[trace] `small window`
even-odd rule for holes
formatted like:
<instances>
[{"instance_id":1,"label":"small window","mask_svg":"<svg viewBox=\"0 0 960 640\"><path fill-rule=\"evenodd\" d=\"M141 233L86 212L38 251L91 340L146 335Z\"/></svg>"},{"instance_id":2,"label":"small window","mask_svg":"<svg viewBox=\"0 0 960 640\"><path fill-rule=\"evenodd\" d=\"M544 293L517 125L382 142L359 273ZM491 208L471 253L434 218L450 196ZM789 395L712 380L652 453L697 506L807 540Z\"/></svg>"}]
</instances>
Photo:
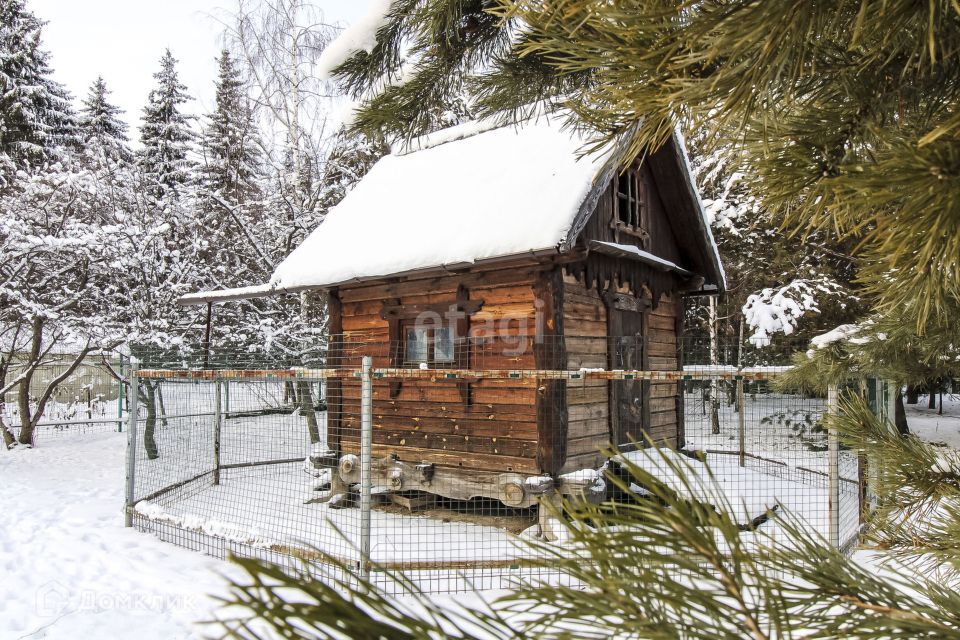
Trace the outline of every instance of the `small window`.
<instances>
[{"instance_id":1,"label":"small window","mask_svg":"<svg viewBox=\"0 0 960 640\"><path fill-rule=\"evenodd\" d=\"M428 353L429 329L419 328L411 328L406 331L406 339L405 358L408 363L416 364L428 361Z\"/></svg>"},{"instance_id":2,"label":"small window","mask_svg":"<svg viewBox=\"0 0 960 640\"><path fill-rule=\"evenodd\" d=\"M641 238L643 248L648 248L649 235L648 230L648 206L646 194L646 186L635 170L629 170L618 176L616 195L614 201L614 213L611 225L617 232L621 232Z\"/></svg>"},{"instance_id":3,"label":"small window","mask_svg":"<svg viewBox=\"0 0 960 640\"><path fill-rule=\"evenodd\" d=\"M433 338L434 361L438 363L449 363L454 361L454 348L453 333L449 327L435 328Z\"/></svg>"},{"instance_id":4,"label":"small window","mask_svg":"<svg viewBox=\"0 0 960 640\"><path fill-rule=\"evenodd\" d=\"M455 359L454 342L454 331L449 327L427 327L413 326L405 329L405 364L414 365L425 363L429 365L453 363Z\"/></svg>"}]
</instances>

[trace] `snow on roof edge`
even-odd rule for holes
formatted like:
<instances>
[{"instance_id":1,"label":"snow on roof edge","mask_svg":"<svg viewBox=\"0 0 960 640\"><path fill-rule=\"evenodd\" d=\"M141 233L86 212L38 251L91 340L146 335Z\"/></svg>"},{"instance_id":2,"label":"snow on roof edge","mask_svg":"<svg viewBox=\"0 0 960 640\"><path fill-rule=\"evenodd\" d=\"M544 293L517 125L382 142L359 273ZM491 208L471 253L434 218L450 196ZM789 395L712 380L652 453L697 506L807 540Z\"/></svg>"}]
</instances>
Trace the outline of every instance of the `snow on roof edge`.
<instances>
[{"instance_id":1,"label":"snow on roof edge","mask_svg":"<svg viewBox=\"0 0 960 640\"><path fill-rule=\"evenodd\" d=\"M198 305L210 302L218 302L264 297L278 293L293 293L293 291L284 291L268 283L263 284L217 290L201 291L184 295L177 299L177 303L184 306Z\"/></svg>"},{"instance_id":2,"label":"snow on roof edge","mask_svg":"<svg viewBox=\"0 0 960 640\"><path fill-rule=\"evenodd\" d=\"M686 177L691 187L695 197L696 206L699 212L716 261L716 266L721 279L722 289L727 290L727 278L718 247L712 232L710 221L702 201L699 189L695 182L692 166L683 134L678 125L674 130L674 135L683 160Z\"/></svg>"}]
</instances>

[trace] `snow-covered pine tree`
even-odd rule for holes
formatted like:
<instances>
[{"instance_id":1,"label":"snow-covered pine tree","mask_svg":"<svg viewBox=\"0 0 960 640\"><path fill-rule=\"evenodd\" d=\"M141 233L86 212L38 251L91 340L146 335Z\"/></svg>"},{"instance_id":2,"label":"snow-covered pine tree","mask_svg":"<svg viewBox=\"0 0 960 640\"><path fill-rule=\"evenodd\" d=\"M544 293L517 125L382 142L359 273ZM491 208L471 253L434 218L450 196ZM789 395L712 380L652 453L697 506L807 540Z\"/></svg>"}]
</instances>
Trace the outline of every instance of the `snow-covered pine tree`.
<instances>
[{"instance_id":1,"label":"snow-covered pine tree","mask_svg":"<svg viewBox=\"0 0 960 640\"><path fill-rule=\"evenodd\" d=\"M698 160L695 171L706 211L722 258L727 279L726 293L717 301L718 331L733 348L727 357L738 358L741 335L746 344L764 348L754 356L773 359L795 350L811 338L841 324L855 321L864 311L856 286L857 261L852 254L853 240L839 240L824 231L803 234L783 225L781 219L772 215L751 191L745 169L726 162L727 154L701 152L701 139L694 135L688 141L692 157ZM694 299L688 309L685 331L694 336L706 335L706 301ZM775 334L790 336L785 340L775 338ZM764 364L751 361L742 364Z\"/></svg>"},{"instance_id":2,"label":"snow-covered pine tree","mask_svg":"<svg viewBox=\"0 0 960 640\"><path fill-rule=\"evenodd\" d=\"M216 198L232 206L258 199L261 192L261 144L254 120L252 105L246 93L240 70L228 51L224 49L218 61L219 70L216 85L216 108L209 116L201 139L202 161L199 180L204 197Z\"/></svg>"},{"instance_id":3,"label":"snow-covered pine tree","mask_svg":"<svg viewBox=\"0 0 960 640\"><path fill-rule=\"evenodd\" d=\"M27 9L24 0L0 0L0 98L0 187L7 185L11 171L30 165L38 165L58 155L58 149L64 146L73 146L76 142L76 123L69 94L64 87L52 79L48 53L42 48L41 37L43 23Z\"/></svg>"},{"instance_id":4,"label":"snow-covered pine tree","mask_svg":"<svg viewBox=\"0 0 960 640\"><path fill-rule=\"evenodd\" d=\"M355 121L360 130L417 132L430 105L442 102L457 83L473 84L480 113L510 114L537 100L555 100L596 133L596 144L626 141L630 160L665 141L680 123L734 149L751 169L751 187L769 213L804 230L851 241L870 315L852 340L835 340L811 355L798 353L797 382L844 383L868 373L907 381L916 362L945 376L960 376L960 179L960 96L955 78L960 72L960 9L954 0L902 3L843 0L836 2L677 1L395 0L375 3L379 11L343 44L336 74L356 96L371 95ZM426 602L414 612L369 585L325 584L256 560L241 560L252 578L236 586L232 603L248 607L249 617L282 631L296 625L301 637L428 637L435 635L560 638L583 631L595 637L682 638L875 638L960 637L960 511L960 460L893 428L854 394L846 395L840 417L830 421L849 447L870 459L880 506L864 533L898 561L883 572L845 555L783 517L780 521L791 542L746 549L737 525L704 502L680 495L640 468L629 472L654 498L631 503L571 504L563 521L573 542L550 559L571 576L571 585L526 583L509 593L499 605L520 615L505 622L485 605L469 620ZM399 72L405 51L419 57L413 78L382 89ZM257 636L242 619L230 627L240 637ZM626 488L631 478L607 477ZM690 475L682 464L672 474Z\"/></svg>"},{"instance_id":5,"label":"snow-covered pine tree","mask_svg":"<svg viewBox=\"0 0 960 640\"><path fill-rule=\"evenodd\" d=\"M176 60L168 48L160 59L161 69L153 75L157 84L148 97L148 103L144 109L140 133L142 148L139 153L140 164L151 191L158 198L170 192L177 192L191 180L193 164L191 157L192 144L196 136L191 127L192 118L182 112L183 105L190 100L186 86L180 82L176 69Z\"/></svg>"},{"instance_id":6,"label":"snow-covered pine tree","mask_svg":"<svg viewBox=\"0 0 960 640\"><path fill-rule=\"evenodd\" d=\"M128 125L119 117L124 111L108 101L109 91L102 76L98 76L91 85L86 96L83 100L79 115L80 134L84 142L83 147L87 153L98 152L106 161L129 163L133 161L133 154L129 146Z\"/></svg>"}]
</instances>

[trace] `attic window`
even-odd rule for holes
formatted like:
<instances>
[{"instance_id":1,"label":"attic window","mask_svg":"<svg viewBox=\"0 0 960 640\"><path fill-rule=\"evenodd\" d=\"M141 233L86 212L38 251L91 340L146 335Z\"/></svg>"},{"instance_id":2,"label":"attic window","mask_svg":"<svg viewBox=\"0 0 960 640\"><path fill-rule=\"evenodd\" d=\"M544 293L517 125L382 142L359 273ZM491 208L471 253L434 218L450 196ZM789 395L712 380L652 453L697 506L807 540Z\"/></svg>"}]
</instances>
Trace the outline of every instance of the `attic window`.
<instances>
[{"instance_id":1,"label":"attic window","mask_svg":"<svg viewBox=\"0 0 960 640\"><path fill-rule=\"evenodd\" d=\"M649 209L646 186L636 171L632 169L618 175L612 222L611 226L618 235L622 233L640 238L642 248L649 248Z\"/></svg>"}]
</instances>

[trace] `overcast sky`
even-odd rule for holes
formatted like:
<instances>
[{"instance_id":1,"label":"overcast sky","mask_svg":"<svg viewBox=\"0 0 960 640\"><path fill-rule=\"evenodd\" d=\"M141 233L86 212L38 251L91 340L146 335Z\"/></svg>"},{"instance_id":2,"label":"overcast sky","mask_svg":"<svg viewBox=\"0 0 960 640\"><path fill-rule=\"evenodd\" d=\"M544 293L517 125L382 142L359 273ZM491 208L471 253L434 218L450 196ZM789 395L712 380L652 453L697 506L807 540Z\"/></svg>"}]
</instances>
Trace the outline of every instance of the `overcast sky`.
<instances>
[{"instance_id":1,"label":"overcast sky","mask_svg":"<svg viewBox=\"0 0 960 640\"><path fill-rule=\"evenodd\" d=\"M153 83L152 75L157 71L163 50L168 46L179 61L178 68L181 79L196 99L189 110L197 115L208 112L213 102L213 84L216 72L215 59L221 48L219 36L222 30L214 17L234 8L233 0L27 0L27 6L47 24L43 32L44 46L51 54L55 78L66 85L76 98L81 98L97 75L103 75L114 103L126 110L125 118L132 128L131 137L135 138L141 112ZM367 11L370 0L315 0L314 4L322 10L327 21L349 24Z\"/></svg>"}]
</instances>

